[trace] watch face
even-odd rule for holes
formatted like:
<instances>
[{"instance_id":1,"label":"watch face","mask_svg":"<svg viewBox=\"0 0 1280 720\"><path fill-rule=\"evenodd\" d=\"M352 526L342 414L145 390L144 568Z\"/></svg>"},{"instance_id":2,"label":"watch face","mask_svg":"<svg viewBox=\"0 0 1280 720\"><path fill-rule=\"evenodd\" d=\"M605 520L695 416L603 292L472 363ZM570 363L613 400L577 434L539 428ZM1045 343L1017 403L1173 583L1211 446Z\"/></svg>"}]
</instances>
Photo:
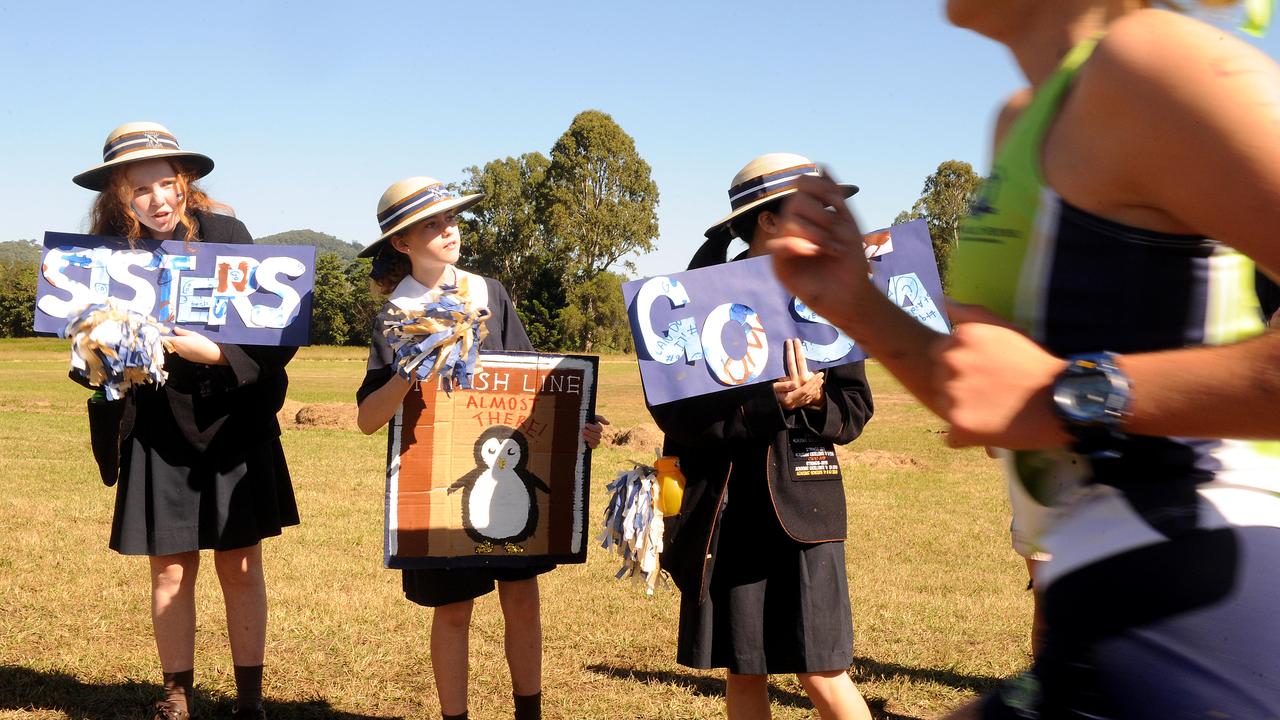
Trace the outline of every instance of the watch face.
<instances>
[{"instance_id":1,"label":"watch face","mask_svg":"<svg viewBox=\"0 0 1280 720\"><path fill-rule=\"evenodd\" d=\"M1061 378L1054 388L1054 400L1060 412L1072 421L1085 424L1101 422L1106 416L1106 404L1113 387L1106 376L1099 372Z\"/></svg>"}]
</instances>

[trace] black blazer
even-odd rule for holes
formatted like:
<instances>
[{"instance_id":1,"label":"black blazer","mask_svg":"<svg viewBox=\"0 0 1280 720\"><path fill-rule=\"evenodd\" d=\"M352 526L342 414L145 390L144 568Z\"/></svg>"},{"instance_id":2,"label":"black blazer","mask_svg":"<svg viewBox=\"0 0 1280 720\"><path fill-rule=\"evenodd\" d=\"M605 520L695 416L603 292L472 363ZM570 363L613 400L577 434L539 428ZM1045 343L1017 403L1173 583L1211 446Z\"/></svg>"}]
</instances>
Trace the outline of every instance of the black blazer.
<instances>
[{"instance_id":1,"label":"black blazer","mask_svg":"<svg viewBox=\"0 0 1280 720\"><path fill-rule=\"evenodd\" d=\"M650 407L651 414L665 434L664 454L678 456L687 481L681 514L667 521L662 562L683 592L698 591L704 598L718 548L718 530L731 477L733 483L767 483L773 518L791 539L805 544L843 540L848 532L843 484L839 479L810 480L793 477L790 455L793 439L813 438L844 445L857 437L873 414L873 401L861 361L827 369L824 390L826 402L823 410L783 411L769 382Z\"/></svg>"},{"instance_id":2,"label":"black blazer","mask_svg":"<svg viewBox=\"0 0 1280 720\"><path fill-rule=\"evenodd\" d=\"M289 381L284 368L298 350L294 347L219 344L229 365L213 366L190 362L173 353L165 353L165 366L169 378L163 386L137 386L121 400L118 446L123 454L131 447L131 439L136 437L169 456L174 464L215 463L217 468L231 468L243 461L246 450L281 435L276 414L282 406ZM244 224L232 217L210 213L194 212L200 241L213 243L252 244L252 239ZM118 468L102 467L104 480L114 480ZM185 239L185 228L179 224L175 240ZM104 431L94 427L95 436ZM98 456L100 467L105 458Z\"/></svg>"}]
</instances>

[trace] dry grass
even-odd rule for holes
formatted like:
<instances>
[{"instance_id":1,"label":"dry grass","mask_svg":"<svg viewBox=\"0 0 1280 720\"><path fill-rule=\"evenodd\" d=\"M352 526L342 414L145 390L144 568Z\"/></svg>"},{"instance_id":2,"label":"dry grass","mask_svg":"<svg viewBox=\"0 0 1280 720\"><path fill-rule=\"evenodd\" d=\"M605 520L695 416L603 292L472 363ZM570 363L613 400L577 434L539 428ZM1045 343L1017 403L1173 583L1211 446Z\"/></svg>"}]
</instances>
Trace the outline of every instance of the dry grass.
<instances>
[{"instance_id":1,"label":"dry grass","mask_svg":"<svg viewBox=\"0 0 1280 720\"><path fill-rule=\"evenodd\" d=\"M870 368L880 412L859 441L843 454L850 511L847 555L856 634L855 679L880 717L932 718L1025 666L1030 607L1020 561L1008 550L1006 502L996 471L980 451L948 452L937 437L941 427L877 367ZM156 695L159 674L149 621L147 569L142 559L120 557L106 548L114 491L101 487L88 450L81 388L65 380L66 345L54 340L0 341L0 443L6 491L0 497L0 718L133 718ZM365 438L342 420L362 375L365 353L355 349L309 348L291 364L290 407L318 406L314 425L289 424L284 437L304 524L264 544L271 604L267 689L272 718L438 718L426 649L429 613L401 599L398 574L381 568L384 434ZM665 591L648 598L637 585L613 581L616 558L594 548L586 565L566 566L543 578L545 713L548 718L710 718L724 715L719 675L684 669L673 662L678 596ZM595 455L592 519L602 516L605 482L632 460L648 460L652 436L633 361L607 357L601 365L600 409L623 431L635 428L636 440L607 445ZM228 715L233 686L220 594L210 567L199 580L198 678L204 718ZM501 647L502 625L495 597L480 600L472 633L472 718L510 717L510 691ZM794 677L778 676L773 684L775 718L814 717Z\"/></svg>"}]
</instances>

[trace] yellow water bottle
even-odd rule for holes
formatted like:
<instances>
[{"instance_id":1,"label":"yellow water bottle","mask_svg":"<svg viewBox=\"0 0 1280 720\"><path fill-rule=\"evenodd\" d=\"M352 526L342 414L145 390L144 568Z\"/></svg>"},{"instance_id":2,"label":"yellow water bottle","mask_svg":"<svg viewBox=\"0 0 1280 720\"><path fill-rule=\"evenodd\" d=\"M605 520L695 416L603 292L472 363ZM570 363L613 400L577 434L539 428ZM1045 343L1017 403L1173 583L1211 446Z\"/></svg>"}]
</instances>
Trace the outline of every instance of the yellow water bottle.
<instances>
[{"instance_id":1,"label":"yellow water bottle","mask_svg":"<svg viewBox=\"0 0 1280 720\"><path fill-rule=\"evenodd\" d=\"M659 489L659 503L664 516L678 515L680 511L686 480L680 469L679 458L675 456L665 456L658 458L655 462L655 470L656 478Z\"/></svg>"}]
</instances>

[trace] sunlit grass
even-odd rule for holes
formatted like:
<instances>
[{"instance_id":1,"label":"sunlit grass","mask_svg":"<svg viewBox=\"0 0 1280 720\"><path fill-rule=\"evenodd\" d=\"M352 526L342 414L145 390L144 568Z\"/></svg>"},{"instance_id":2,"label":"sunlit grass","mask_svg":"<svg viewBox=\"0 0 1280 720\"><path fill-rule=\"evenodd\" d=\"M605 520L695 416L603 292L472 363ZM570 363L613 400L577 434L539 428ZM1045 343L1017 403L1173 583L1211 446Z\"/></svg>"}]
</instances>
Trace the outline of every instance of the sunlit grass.
<instances>
[{"instance_id":1,"label":"sunlit grass","mask_svg":"<svg viewBox=\"0 0 1280 720\"><path fill-rule=\"evenodd\" d=\"M996 470L980 451L949 452L938 438L941 426L876 365L869 366L878 415L844 456L849 510L848 570L856 636L854 677L880 717L934 717L1025 665L1030 604L1021 563L1008 548L1006 501ZM118 556L106 547L115 490L102 487L88 449L83 403L88 392L67 380L64 340L0 340L0 453L6 480L0 498L0 717L134 718L157 693L159 671L150 627L146 561ZM352 430L286 429L283 440L304 522L264 544L271 606L266 687L273 718L350 717L438 717L427 654L429 612L402 599L398 573L381 568L384 432L368 437ZM617 559L593 545L586 565L565 566L543 578L545 713L548 718L710 718L724 715L719 675L681 668L673 660L679 596L664 590L649 598L636 584L614 581ZM197 677L204 718L227 714L234 687L220 594L207 556L199 587ZM478 603L472 634L472 718L510 717L510 687L502 651L502 623L495 596ZM307 348L290 364L290 400L302 403L351 403L364 370L365 349ZM599 409L621 428L649 422L633 360L609 356L601 362ZM603 511L604 485L618 470L653 454L647 447L607 447L595 453L591 522L596 526ZM814 716L794 676L774 680L775 718Z\"/></svg>"}]
</instances>

